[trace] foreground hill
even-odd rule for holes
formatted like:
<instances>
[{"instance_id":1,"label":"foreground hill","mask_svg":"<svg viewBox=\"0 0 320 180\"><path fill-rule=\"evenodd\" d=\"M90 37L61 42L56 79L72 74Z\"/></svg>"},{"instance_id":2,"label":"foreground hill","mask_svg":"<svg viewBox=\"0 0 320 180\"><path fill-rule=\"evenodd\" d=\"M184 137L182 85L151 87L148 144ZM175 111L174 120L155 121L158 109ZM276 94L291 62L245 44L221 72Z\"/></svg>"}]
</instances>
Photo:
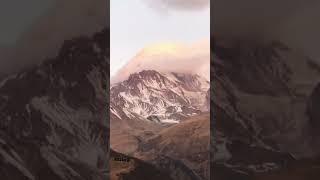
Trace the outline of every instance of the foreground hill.
<instances>
[{"instance_id":1,"label":"foreground hill","mask_svg":"<svg viewBox=\"0 0 320 180\"><path fill-rule=\"evenodd\" d=\"M162 169L168 173L174 179L189 179L193 180L210 179L209 170L209 156L210 128L209 130L210 122L209 112L200 115L191 117L182 122L163 129L159 132L145 140L140 142L138 147L134 154L135 157L151 163L160 169Z\"/></svg>"},{"instance_id":2,"label":"foreground hill","mask_svg":"<svg viewBox=\"0 0 320 180\"><path fill-rule=\"evenodd\" d=\"M148 163L142 161L136 158L130 157L120 153L114 152L116 151L111 150L110 155L110 173L111 171L110 178L112 180L141 180L145 179L145 180L149 179L156 180L172 180L169 174L156 168L156 167Z\"/></svg>"}]
</instances>

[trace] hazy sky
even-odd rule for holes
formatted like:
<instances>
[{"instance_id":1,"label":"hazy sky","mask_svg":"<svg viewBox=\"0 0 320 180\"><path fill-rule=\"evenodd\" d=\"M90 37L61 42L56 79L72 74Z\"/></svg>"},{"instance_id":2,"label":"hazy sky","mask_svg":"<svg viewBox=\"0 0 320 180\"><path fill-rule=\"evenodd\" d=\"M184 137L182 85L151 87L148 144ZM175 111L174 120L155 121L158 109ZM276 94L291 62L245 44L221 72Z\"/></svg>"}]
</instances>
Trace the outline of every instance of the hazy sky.
<instances>
[{"instance_id":1,"label":"hazy sky","mask_svg":"<svg viewBox=\"0 0 320 180\"><path fill-rule=\"evenodd\" d=\"M214 31L216 36L230 37L235 36L245 39L251 38L258 41L267 40L279 40L285 43L291 48L296 49L302 53L320 62L320 53L319 49L320 45L320 36L318 35L320 31L320 23L317 21L320 16L320 1L316 0L234 0L214 0L211 10L212 10L212 15L211 22L213 26L212 30Z\"/></svg>"},{"instance_id":2,"label":"hazy sky","mask_svg":"<svg viewBox=\"0 0 320 180\"><path fill-rule=\"evenodd\" d=\"M14 0L8 1L0 1L0 21L1 25L0 42L0 46L4 46L13 45L22 33L34 23L34 21L46 12L52 5L54 0L30 0L26 1Z\"/></svg>"},{"instance_id":3,"label":"hazy sky","mask_svg":"<svg viewBox=\"0 0 320 180\"><path fill-rule=\"evenodd\" d=\"M0 21L1 25L0 42L0 75L2 72L9 73L12 71L17 71L26 66L33 65L50 57L54 57L64 41L80 35L91 35L96 32L101 30L109 25L108 8L109 3L105 0L30 0L26 1L10 0L0 2Z\"/></svg>"},{"instance_id":4,"label":"hazy sky","mask_svg":"<svg viewBox=\"0 0 320 180\"><path fill-rule=\"evenodd\" d=\"M146 46L163 42L174 42L191 43L205 38L209 39L210 35L210 15L209 0L184 0L186 1L176 0L167 1L159 0L131 0L127 1L117 0L111 0L110 8L110 13L111 17L110 21L111 41L111 61L110 65L111 75L113 75L125 64L142 49Z\"/></svg>"},{"instance_id":5,"label":"hazy sky","mask_svg":"<svg viewBox=\"0 0 320 180\"><path fill-rule=\"evenodd\" d=\"M107 15L109 1L103 0L31 0L25 1L7 0L0 2L0 21L1 25L0 42L0 72L19 69L21 67L39 62L48 56L52 57L64 40L82 34L89 34L109 25ZM111 0L111 71L114 72L141 49L149 44L165 41L173 41L192 42L207 37L209 33L209 8L202 9L208 4L209 0ZM211 7L212 13L211 23L216 34L227 36L238 35L248 38L256 37L261 39L268 38L284 41L290 47L300 49L307 55L320 61L320 35L320 23L316 22L320 14L320 2L316 0L240 0L215 0Z\"/></svg>"}]
</instances>

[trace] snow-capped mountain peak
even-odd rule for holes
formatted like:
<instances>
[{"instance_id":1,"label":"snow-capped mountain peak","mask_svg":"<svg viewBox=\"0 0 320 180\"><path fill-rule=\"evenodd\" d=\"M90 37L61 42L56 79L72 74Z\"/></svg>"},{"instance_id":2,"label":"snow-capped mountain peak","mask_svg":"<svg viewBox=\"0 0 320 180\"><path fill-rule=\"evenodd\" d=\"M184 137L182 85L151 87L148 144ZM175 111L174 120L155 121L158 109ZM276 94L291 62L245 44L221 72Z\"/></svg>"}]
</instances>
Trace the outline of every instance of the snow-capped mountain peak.
<instances>
[{"instance_id":1,"label":"snow-capped mountain peak","mask_svg":"<svg viewBox=\"0 0 320 180\"><path fill-rule=\"evenodd\" d=\"M144 70L137 73L131 74L128 79L111 87L110 93L111 103L111 114L113 114L115 118L122 119L136 119L153 121L167 123L177 123L185 118L208 110L206 103L206 95L209 88L209 82L200 76L199 75L178 73L165 73L152 70Z\"/></svg>"}]
</instances>

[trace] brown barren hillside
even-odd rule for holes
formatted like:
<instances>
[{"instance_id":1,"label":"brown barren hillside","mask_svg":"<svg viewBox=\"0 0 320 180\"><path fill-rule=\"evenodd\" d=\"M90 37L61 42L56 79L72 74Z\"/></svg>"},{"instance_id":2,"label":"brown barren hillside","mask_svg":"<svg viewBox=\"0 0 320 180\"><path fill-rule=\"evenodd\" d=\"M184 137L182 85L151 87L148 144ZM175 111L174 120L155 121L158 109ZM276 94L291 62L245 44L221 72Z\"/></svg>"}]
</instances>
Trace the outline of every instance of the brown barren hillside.
<instances>
[{"instance_id":1,"label":"brown barren hillside","mask_svg":"<svg viewBox=\"0 0 320 180\"><path fill-rule=\"evenodd\" d=\"M210 117L209 113L205 113L200 115L192 117L178 124L172 126L163 130L157 135L150 139L149 139L147 143L141 145L139 155L143 159L149 159L154 158L155 165L157 160L160 156L164 156L169 157L176 160L178 159L204 179L209 179L209 158L210 130Z\"/></svg>"}]
</instances>

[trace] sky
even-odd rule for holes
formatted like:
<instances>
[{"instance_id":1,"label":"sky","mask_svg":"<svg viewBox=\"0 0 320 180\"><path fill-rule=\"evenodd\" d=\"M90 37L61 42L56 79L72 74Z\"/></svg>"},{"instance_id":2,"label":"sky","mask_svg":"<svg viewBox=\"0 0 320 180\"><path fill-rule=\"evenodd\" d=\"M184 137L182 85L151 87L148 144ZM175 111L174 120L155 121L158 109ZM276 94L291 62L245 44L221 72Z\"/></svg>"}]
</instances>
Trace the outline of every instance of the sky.
<instances>
[{"instance_id":1,"label":"sky","mask_svg":"<svg viewBox=\"0 0 320 180\"><path fill-rule=\"evenodd\" d=\"M320 16L320 1L316 0L234 0L214 0L214 3L211 9L212 13L211 23L213 26L212 30L216 36L225 37L233 37L245 39L250 39L258 41L264 41L277 40L281 41L291 48L296 50L305 55L319 62L320 62L320 53L319 49L320 45L320 36L318 35L320 31L320 23L317 22Z\"/></svg>"},{"instance_id":2,"label":"sky","mask_svg":"<svg viewBox=\"0 0 320 180\"><path fill-rule=\"evenodd\" d=\"M0 42L0 72L16 71L25 66L37 63L48 57L54 56L64 40L83 34L91 34L110 24L107 17L109 8L106 0L31 0L25 1L7 0L0 2L0 21L1 25ZM204 8L209 0L111 0L111 36L112 50L111 69L113 73L144 46L161 41L175 41L192 42L205 37L209 30L209 9ZM244 38L267 39L281 40L290 47L298 49L303 53L320 62L320 35L320 24L316 22L320 14L320 2L316 0L241 0L216 0L211 5L212 15L211 22L213 31L220 36L240 36Z\"/></svg>"},{"instance_id":3,"label":"sky","mask_svg":"<svg viewBox=\"0 0 320 180\"><path fill-rule=\"evenodd\" d=\"M8 1L4 1L0 2L0 23L4 26L1 26L0 41L0 45L5 46L14 44L25 29L32 25L34 21L52 6L54 0L31 0L25 1L13 0ZM19 3L19 6L15 5Z\"/></svg>"},{"instance_id":4,"label":"sky","mask_svg":"<svg viewBox=\"0 0 320 180\"><path fill-rule=\"evenodd\" d=\"M109 3L105 0L30 0L26 1L10 0L0 2L0 21L1 25L0 42L0 73L11 73L27 66L31 66L51 57L55 57L59 49L65 40L82 35L90 35L101 30L109 25L108 10L109 12Z\"/></svg>"},{"instance_id":5,"label":"sky","mask_svg":"<svg viewBox=\"0 0 320 180\"><path fill-rule=\"evenodd\" d=\"M184 0L186 1L176 0L167 1L159 0L133 0L127 1L115 0L111 0L110 9L110 13L111 17L110 22L110 35L111 39L110 54L110 66L111 76L115 75L118 70L128 63L139 51L148 46L161 43L193 43L205 39L209 39L210 35L210 15L209 0Z\"/></svg>"}]
</instances>

